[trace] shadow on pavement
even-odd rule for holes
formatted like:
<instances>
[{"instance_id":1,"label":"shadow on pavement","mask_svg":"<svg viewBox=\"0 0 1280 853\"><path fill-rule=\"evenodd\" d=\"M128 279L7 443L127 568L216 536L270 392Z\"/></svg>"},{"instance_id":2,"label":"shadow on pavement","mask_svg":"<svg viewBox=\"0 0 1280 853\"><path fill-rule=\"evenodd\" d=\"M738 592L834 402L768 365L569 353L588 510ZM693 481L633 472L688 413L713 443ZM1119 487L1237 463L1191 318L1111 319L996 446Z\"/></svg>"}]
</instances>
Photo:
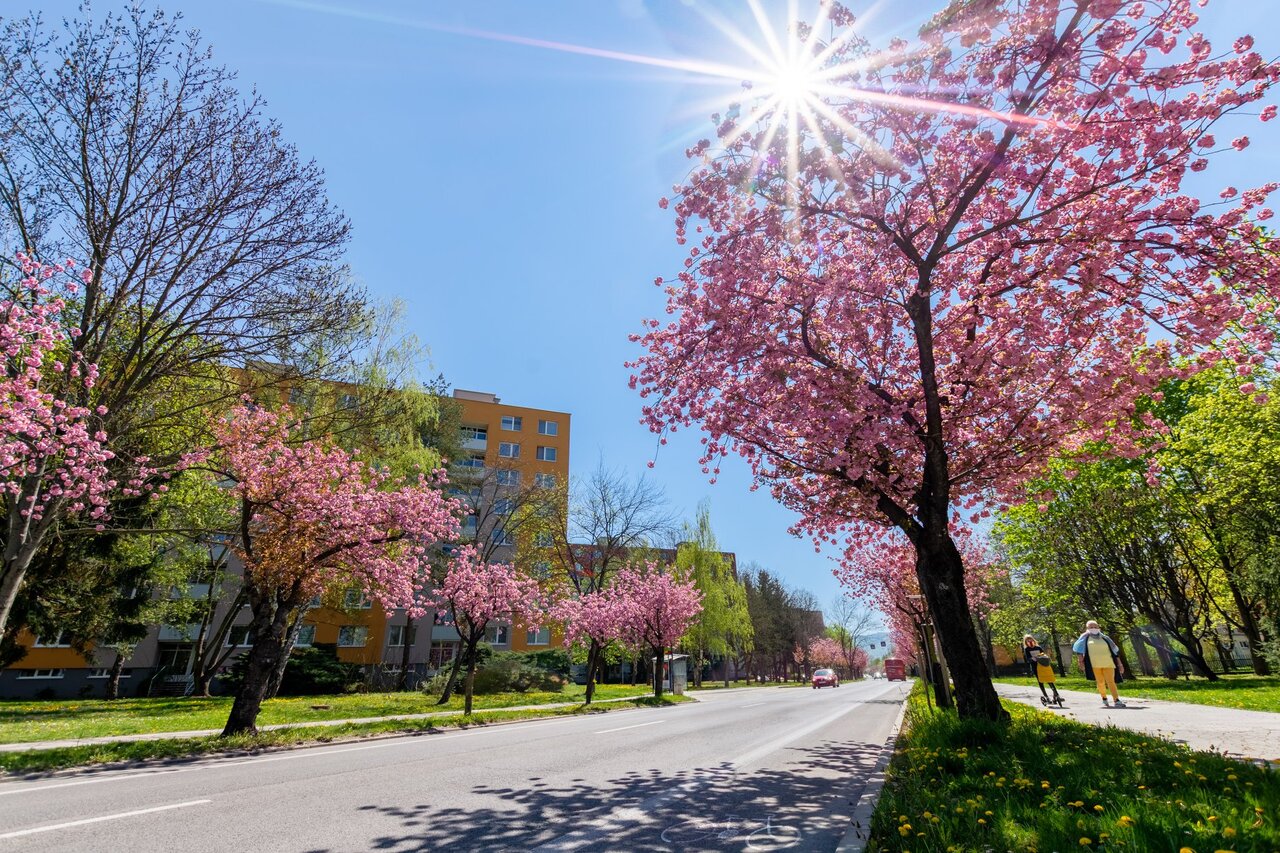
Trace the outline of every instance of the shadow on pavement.
<instances>
[{"instance_id":1,"label":"shadow on pavement","mask_svg":"<svg viewBox=\"0 0 1280 853\"><path fill-rule=\"evenodd\" d=\"M734 772L726 765L692 768L671 774L654 770L628 773L599 785L576 779L566 786L550 785L534 775L519 786L476 786L470 793L486 800L483 806L435 808L427 802L409 808L366 805L360 811L375 811L398 823L400 831L375 838L370 849L389 851L524 851L539 847L578 830L589 833L575 849L657 851L702 850L785 849L796 851L833 850L848 827L848 816L883 745L829 741L813 747L785 749L782 767ZM331 853L325 848L308 853Z\"/></svg>"}]
</instances>

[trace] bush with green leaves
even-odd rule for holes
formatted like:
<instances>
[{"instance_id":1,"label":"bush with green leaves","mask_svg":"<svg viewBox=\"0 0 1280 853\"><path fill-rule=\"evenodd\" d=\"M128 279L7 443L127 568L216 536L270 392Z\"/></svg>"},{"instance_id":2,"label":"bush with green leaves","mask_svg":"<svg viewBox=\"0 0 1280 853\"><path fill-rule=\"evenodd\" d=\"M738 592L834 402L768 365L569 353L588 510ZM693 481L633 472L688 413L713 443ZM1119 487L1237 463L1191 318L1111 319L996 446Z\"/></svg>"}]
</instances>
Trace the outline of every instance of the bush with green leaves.
<instances>
[{"instance_id":1,"label":"bush with green leaves","mask_svg":"<svg viewBox=\"0 0 1280 853\"><path fill-rule=\"evenodd\" d=\"M285 696L320 695L353 692L353 685L360 684L359 666L338 660L336 645L317 643L307 648L294 648L284 672L278 695ZM235 693L243 679L247 656L241 655L227 672L219 677L219 686L224 693Z\"/></svg>"}]
</instances>

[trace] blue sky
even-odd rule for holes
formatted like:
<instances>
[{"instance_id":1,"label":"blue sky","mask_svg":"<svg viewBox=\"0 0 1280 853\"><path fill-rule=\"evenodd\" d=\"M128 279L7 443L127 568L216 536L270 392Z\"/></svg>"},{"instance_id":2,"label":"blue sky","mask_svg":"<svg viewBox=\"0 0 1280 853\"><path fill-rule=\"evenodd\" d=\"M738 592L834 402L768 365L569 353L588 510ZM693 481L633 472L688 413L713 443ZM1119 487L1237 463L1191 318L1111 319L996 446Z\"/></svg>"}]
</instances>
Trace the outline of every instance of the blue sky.
<instances>
[{"instance_id":1,"label":"blue sky","mask_svg":"<svg viewBox=\"0 0 1280 853\"><path fill-rule=\"evenodd\" d=\"M639 399L628 387L624 361L636 354L626 336L664 308L653 278L677 272L685 252L674 243L671 216L655 204L687 171L684 148L711 131L709 98L731 98L734 86L710 86L686 73L467 35L459 31L485 31L667 58L691 57L745 65L750 60L700 12L720 14L760 40L744 2L622 0L442 2L375 0L235 0L168 2L160 8L181 12L247 86L257 86L291 141L325 168L331 196L354 223L348 261L372 294L405 301L410 330L431 347L432 362L423 373L442 372L456 387L495 392L508 402L573 413L572 466L582 475L599 461L658 481L678 510L689 516L707 498L722 547L774 570L826 603L839 593L827 559L785 531L794 518L762 492L752 493L744 465L731 463L714 486L698 470L696 436L677 436L646 473L657 442L638 422ZM1216 0L1203 11L1206 30L1216 46L1249 31L1265 56L1280 53L1274 6L1266 0ZM943 0L851 0L876 38L912 34ZM1277 175L1276 138L1253 122L1248 162L1207 177L1216 188ZM36 2L51 19L75 13L75 2ZM764 0L782 21L781 0ZM124 4L98 1L98 14ZM4 14L26 5L8 0Z\"/></svg>"}]
</instances>

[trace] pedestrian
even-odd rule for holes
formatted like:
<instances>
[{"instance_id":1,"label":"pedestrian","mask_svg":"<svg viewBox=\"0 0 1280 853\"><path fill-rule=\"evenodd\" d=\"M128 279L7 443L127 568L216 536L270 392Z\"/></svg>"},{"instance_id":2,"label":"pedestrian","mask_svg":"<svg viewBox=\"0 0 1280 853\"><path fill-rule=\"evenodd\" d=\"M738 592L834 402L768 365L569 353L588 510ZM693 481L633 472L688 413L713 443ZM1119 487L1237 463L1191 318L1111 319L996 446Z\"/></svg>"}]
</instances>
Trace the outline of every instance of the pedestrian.
<instances>
[{"instance_id":1,"label":"pedestrian","mask_svg":"<svg viewBox=\"0 0 1280 853\"><path fill-rule=\"evenodd\" d=\"M1024 635L1023 640L1024 644L1023 648L1024 660L1028 668L1029 675L1035 676L1036 660L1037 655L1044 652L1044 651L1032 634Z\"/></svg>"},{"instance_id":2,"label":"pedestrian","mask_svg":"<svg viewBox=\"0 0 1280 853\"><path fill-rule=\"evenodd\" d=\"M1074 643L1072 649L1077 656L1077 662L1083 670L1086 678L1094 679L1102 699L1104 707L1110 707L1107 696L1108 690L1114 701L1114 706L1119 708L1126 707L1119 697L1116 682L1116 672L1123 674L1123 666L1119 659L1119 647L1110 637L1102 632L1098 623L1094 620L1089 620L1086 624L1086 630Z\"/></svg>"}]
</instances>

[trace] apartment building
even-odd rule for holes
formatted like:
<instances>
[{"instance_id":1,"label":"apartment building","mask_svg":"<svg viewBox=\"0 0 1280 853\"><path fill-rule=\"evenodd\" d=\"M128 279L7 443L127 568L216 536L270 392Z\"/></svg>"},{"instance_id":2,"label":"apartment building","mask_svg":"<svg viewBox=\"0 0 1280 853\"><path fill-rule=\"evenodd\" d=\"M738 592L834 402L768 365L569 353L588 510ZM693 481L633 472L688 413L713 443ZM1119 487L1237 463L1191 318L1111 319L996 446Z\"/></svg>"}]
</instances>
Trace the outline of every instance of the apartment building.
<instances>
[{"instance_id":1,"label":"apartment building","mask_svg":"<svg viewBox=\"0 0 1280 853\"><path fill-rule=\"evenodd\" d=\"M517 560L519 538L507 520L539 490L553 490L568 483L571 417L569 413L505 404L496 394L459 390L453 393L462 411L464 457L450 465L451 492L473 509L463 523L463 537L496 562ZM433 614L411 621L404 611L389 613L357 591L339 591L315 601L304 617L296 645L335 644L339 659L365 668L374 684L391 685L406 662L415 681L448 664L459 651L459 636L451 624ZM190 689L198 644L207 648L228 667L248 645L249 610L237 599L239 566L220 544L210 543L210 563L226 565L215 584L195 582L170 594L209 600L208 618L197 624L155 626L126 660L120 685L121 695L181 693ZM65 635L45 639L24 630L17 639L27 652L16 664L0 671L0 698L101 696L116 652L110 650L83 655L73 649ZM556 626L501 623L491 626L489 641L498 650L524 651L551 648L562 642L562 633Z\"/></svg>"}]
</instances>

